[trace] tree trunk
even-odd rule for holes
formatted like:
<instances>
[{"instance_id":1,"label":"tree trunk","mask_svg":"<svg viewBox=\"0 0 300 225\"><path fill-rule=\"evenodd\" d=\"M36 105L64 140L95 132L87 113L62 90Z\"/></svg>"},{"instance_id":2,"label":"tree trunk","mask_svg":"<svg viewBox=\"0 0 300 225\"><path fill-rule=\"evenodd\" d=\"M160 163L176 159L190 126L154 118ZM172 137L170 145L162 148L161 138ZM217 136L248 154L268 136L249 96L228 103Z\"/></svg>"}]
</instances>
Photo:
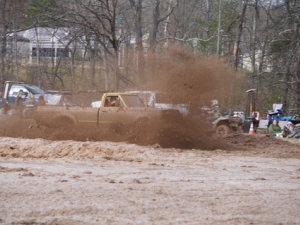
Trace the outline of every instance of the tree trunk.
<instances>
[{"instance_id":1,"label":"tree trunk","mask_svg":"<svg viewBox=\"0 0 300 225\"><path fill-rule=\"evenodd\" d=\"M155 53L156 43L157 36L159 21L160 13L159 8L160 4L160 0L155 0L155 3L153 11L153 19L152 30L150 36L150 48L151 52Z\"/></svg>"},{"instance_id":2,"label":"tree trunk","mask_svg":"<svg viewBox=\"0 0 300 225\"><path fill-rule=\"evenodd\" d=\"M1 67L0 84L0 90L4 89L3 88L2 86L4 82L4 81L6 78L6 65L5 61L7 50L6 51L7 41L7 35L6 35L8 30L8 26L6 22L6 15L5 17L6 9L6 5L7 1L5 0L3 0L2 9L2 22L3 24L2 33L1 37L2 35L1 45L2 43L1 50Z\"/></svg>"},{"instance_id":3,"label":"tree trunk","mask_svg":"<svg viewBox=\"0 0 300 225\"><path fill-rule=\"evenodd\" d=\"M131 0L132 7L134 8L135 12L135 19L134 17L135 25L135 33L136 41L137 55L138 53L137 59L138 73L141 85L145 84L147 82L145 74L145 63L143 46L143 42L142 37L143 37L142 30L142 4L143 0L137 0L136 5L133 0L132 2Z\"/></svg>"},{"instance_id":4,"label":"tree trunk","mask_svg":"<svg viewBox=\"0 0 300 225\"><path fill-rule=\"evenodd\" d=\"M260 58L258 71L260 75L263 71L264 61L266 49L267 41L268 43L268 33L265 34L265 39L263 43L261 56ZM270 12L272 1L273 0L270 0L267 12L266 12L267 14L266 23L266 27L268 30L270 17Z\"/></svg>"},{"instance_id":5,"label":"tree trunk","mask_svg":"<svg viewBox=\"0 0 300 225\"><path fill-rule=\"evenodd\" d=\"M114 70L113 68L114 74L114 91L117 92L119 88L119 67L118 62L119 56L118 58L119 52L119 50L117 49L115 49L114 58Z\"/></svg>"},{"instance_id":6,"label":"tree trunk","mask_svg":"<svg viewBox=\"0 0 300 225\"><path fill-rule=\"evenodd\" d=\"M294 107L297 113L299 111L300 101L300 45L299 47L300 39L299 31L300 27L300 23L294 23L294 32L293 45L295 48L295 52L294 56L295 56L293 64L293 76L295 84L293 88L294 97L292 101L293 109Z\"/></svg>"},{"instance_id":7,"label":"tree trunk","mask_svg":"<svg viewBox=\"0 0 300 225\"><path fill-rule=\"evenodd\" d=\"M258 13L258 8L257 6L258 0L255 1L254 10L253 22L252 37L252 76L251 83L253 88L254 86L254 82L256 75L257 77L256 60L256 33L257 29Z\"/></svg>"},{"instance_id":8,"label":"tree trunk","mask_svg":"<svg viewBox=\"0 0 300 225\"><path fill-rule=\"evenodd\" d=\"M89 73L90 71L89 81L89 85L91 90L93 90L95 87L95 73L96 57L96 40L94 40L94 45L93 49L91 46L90 51L91 56L90 59L90 68Z\"/></svg>"},{"instance_id":9,"label":"tree trunk","mask_svg":"<svg viewBox=\"0 0 300 225\"><path fill-rule=\"evenodd\" d=\"M109 89L109 85L108 72L107 57L107 53L104 48L103 45L101 50L103 62L104 78L104 85L105 91L108 91ZM103 36L103 43L105 43L105 39Z\"/></svg>"},{"instance_id":10,"label":"tree trunk","mask_svg":"<svg viewBox=\"0 0 300 225\"><path fill-rule=\"evenodd\" d=\"M237 70L238 65L239 61L240 46L241 38L243 30L243 26L246 12L248 3L249 0L245 0L243 4L244 4L243 7L242 12L239 17L240 20L238 28L238 34L237 34L235 46L234 51L235 69Z\"/></svg>"}]
</instances>

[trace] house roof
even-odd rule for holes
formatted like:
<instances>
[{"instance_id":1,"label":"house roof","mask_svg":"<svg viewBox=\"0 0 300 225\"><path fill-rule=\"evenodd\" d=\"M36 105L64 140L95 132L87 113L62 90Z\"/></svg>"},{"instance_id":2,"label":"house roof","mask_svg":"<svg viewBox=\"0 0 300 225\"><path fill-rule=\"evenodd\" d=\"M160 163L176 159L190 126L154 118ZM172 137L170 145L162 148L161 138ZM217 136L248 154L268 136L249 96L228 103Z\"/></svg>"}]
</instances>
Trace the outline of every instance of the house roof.
<instances>
[{"instance_id":1,"label":"house roof","mask_svg":"<svg viewBox=\"0 0 300 225\"><path fill-rule=\"evenodd\" d=\"M22 36L29 39L32 41L37 40L37 39L40 41L49 41L58 40L69 39L70 37L71 32L71 28L43 28L39 27L35 28L32 28L21 32Z\"/></svg>"},{"instance_id":2,"label":"house roof","mask_svg":"<svg viewBox=\"0 0 300 225\"><path fill-rule=\"evenodd\" d=\"M16 38L17 42L29 42L31 41L27 38L19 35L16 35ZM9 35L11 36L8 36L8 39L7 37L8 41L13 41L14 40L14 36L13 35Z\"/></svg>"}]
</instances>

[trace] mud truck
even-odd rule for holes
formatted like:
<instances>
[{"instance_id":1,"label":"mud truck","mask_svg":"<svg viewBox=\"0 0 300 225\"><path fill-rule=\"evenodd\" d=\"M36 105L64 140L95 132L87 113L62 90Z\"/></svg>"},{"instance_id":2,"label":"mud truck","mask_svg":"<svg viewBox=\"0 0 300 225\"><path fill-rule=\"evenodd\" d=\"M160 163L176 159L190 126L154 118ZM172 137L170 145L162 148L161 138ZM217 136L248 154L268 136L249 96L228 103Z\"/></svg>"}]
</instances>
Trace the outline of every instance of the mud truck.
<instances>
[{"instance_id":1,"label":"mud truck","mask_svg":"<svg viewBox=\"0 0 300 225\"><path fill-rule=\"evenodd\" d=\"M123 124L138 123L152 120L173 118L176 121L183 116L176 110L160 110L146 106L137 94L115 93L106 93L103 94L99 108L75 106L66 103L64 106L38 106L35 113L34 118L39 125L50 127L60 127L71 126L97 128L105 125L116 124Z\"/></svg>"}]
</instances>

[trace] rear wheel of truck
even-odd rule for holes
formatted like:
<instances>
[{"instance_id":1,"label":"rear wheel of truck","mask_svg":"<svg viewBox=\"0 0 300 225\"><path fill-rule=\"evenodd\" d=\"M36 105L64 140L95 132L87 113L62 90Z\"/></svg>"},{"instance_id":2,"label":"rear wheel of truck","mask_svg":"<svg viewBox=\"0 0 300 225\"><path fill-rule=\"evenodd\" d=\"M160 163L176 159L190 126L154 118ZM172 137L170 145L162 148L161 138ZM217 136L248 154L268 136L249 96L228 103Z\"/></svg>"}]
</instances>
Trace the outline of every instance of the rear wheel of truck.
<instances>
[{"instance_id":1,"label":"rear wheel of truck","mask_svg":"<svg viewBox=\"0 0 300 225\"><path fill-rule=\"evenodd\" d=\"M216 132L215 132L217 137L222 137L220 138L227 136L230 132L230 128L226 125L220 125L216 128Z\"/></svg>"}]
</instances>

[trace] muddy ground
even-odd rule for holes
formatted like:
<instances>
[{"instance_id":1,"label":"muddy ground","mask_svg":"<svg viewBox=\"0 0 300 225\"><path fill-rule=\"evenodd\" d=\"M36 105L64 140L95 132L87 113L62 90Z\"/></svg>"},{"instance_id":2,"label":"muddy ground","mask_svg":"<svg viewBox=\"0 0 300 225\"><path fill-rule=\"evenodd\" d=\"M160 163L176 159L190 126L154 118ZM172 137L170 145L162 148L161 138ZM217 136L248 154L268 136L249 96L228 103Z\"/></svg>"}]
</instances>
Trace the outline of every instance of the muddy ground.
<instances>
[{"instance_id":1,"label":"muddy ground","mask_svg":"<svg viewBox=\"0 0 300 225\"><path fill-rule=\"evenodd\" d=\"M89 140L87 135L87 140L76 140L84 133L78 130L68 131L38 127L32 120L14 121L2 117L0 133L0 178L1 182L0 203L0 224L200 224L299 224L300 192L300 140L243 134L230 136L224 139L213 139L217 148L207 145L210 149L199 147L191 148L161 147L160 143L146 144L134 143L134 139L124 140L111 139L105 133L97 133L103 137L96 140ZM176 139L172 138L173 141L176 147Z\"/></svg>"}]
</instances>

